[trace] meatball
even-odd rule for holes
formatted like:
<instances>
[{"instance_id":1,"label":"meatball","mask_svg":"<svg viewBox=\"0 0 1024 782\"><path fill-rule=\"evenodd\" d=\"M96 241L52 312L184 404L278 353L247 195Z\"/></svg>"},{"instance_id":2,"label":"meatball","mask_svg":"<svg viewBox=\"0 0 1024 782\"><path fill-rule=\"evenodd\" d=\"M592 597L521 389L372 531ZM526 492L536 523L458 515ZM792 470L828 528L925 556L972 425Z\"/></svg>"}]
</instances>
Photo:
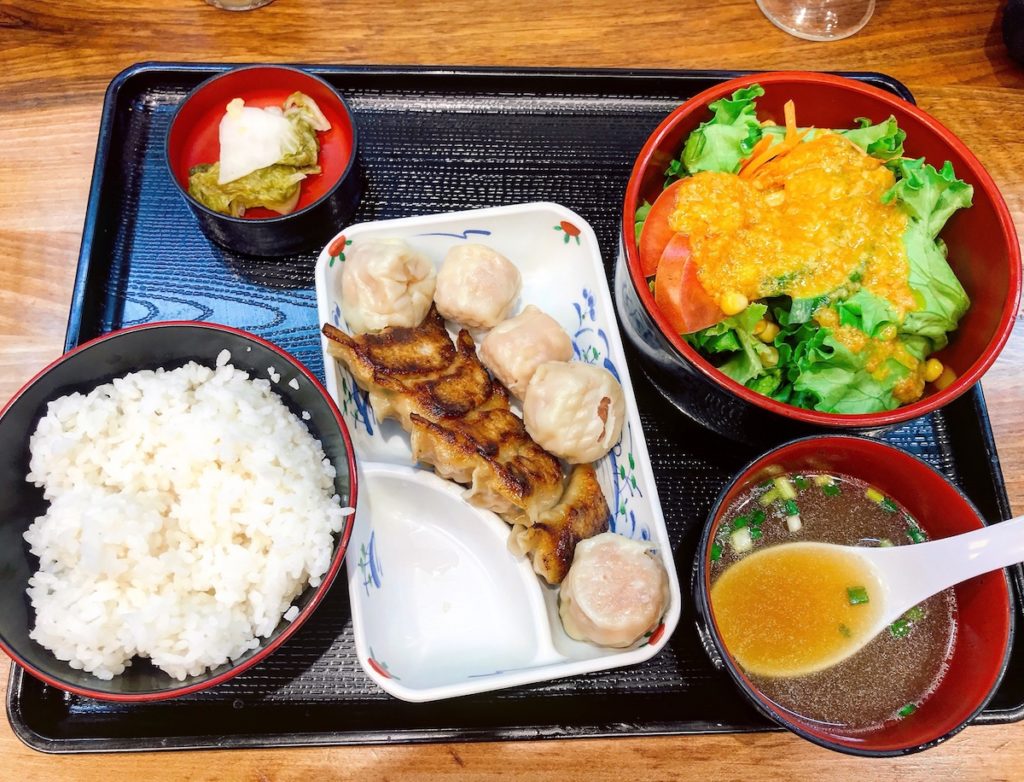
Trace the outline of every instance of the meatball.
<instances>
[{"instance_id":1,"label":"meatball","mask_svg":"<svg viewBox=\"0 0 1024 782\"><path fill-rule=\"evenodd\" d=\"M565 632L572 638L604 646L622 648L630 646L656 627L664 614L669 600L669 581L664 565L650 550L650 544L633 540L611 532L607 532L577 543L571 568L561 586L559 598L559 612Z\"/></svg>"},{"instance_id":2,"label":"meatball","mask_svg":"<svg viewBox=\"0 0 1024 782\"><path fill-rule=\"evenodd\" d=\"M531 303L516 317L500 322L483 339L480 346L480 358L493 375L517 397L522 399L525 395L527 387L537 367L548 361L567 361L572 358L573 350L571 339L558 322Z\"/></svg>"},{"instance_id":3,"label":"meatball","mask_svg":"<svg viewBox=\"0 0 1024 782\"><path fill-rule=\"evenodd\" d=\"M400 239L372 239L355 242L342 268L341 281L341 307L348 326L354 334L377 331L391 326L414 327L420 324L430 308L435 289L436 271L432 262Z\"/></svg>"},{"instance_id":4,"label":"meatball","mask_svg":"<svg viewBox=\"0 0 1024 782\"><path fill-rule=\"evenodd\" d=\"M625 415L625 399L621 385L606 369L580 362L546 362L538 367L528 385L523 405L524 422L529 435L545 449L571 463L585 463L601 458L619 441Z\"/></svg>"},{"instance_id":5,"label":"meatball","mask_svg":"<svg viewBox=\"0 0 1024 782\"><path fill-rule=\"evenodd\" d=\"M520 293L521 275L517 267L503 255L484 245L471 243L458 245L449 250L439 271L434 299L442 317L472 328L492 328L507 317Z\"/></svg>"}]
</instances>

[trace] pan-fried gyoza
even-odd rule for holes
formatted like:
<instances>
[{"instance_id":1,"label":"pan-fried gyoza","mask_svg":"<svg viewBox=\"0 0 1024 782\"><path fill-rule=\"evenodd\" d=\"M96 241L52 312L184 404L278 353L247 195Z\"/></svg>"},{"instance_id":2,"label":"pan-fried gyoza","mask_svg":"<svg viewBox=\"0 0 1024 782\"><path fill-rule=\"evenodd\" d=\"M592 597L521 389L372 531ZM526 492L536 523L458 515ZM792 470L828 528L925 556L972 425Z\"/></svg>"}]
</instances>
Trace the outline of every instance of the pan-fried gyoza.
<instances>
[{"instance_id":1,"label":"pan-fried gyoza","mask_svg":"<svg viewBox=\"0 0 1024 782\"><path fill-rule=\"evenodd\" d=\"M519 529L527 529L543 518L547 533L530 537L531 545L519 545L519 549L530 556L536 570L551 584L559 583L569 568L575 541L607 529L608 510L591 465L576 467L565 496L560 462L531 439L521 419L511 411L506 388L492 380L477 357L473 338L463 329L454 345L436 308L432 309L417 328L393 327L374 334L351 336L328 324L323 325L330 353L348 368L358 385L369 393L370 404L379 418L396 418L410 434L414 459L432 466L439 475L468 486L467 498L477 505L494 511ZM571 532L559 532L559 524ZM552 540L564 541L554 547Z\"/></svg>"}]
</instances>

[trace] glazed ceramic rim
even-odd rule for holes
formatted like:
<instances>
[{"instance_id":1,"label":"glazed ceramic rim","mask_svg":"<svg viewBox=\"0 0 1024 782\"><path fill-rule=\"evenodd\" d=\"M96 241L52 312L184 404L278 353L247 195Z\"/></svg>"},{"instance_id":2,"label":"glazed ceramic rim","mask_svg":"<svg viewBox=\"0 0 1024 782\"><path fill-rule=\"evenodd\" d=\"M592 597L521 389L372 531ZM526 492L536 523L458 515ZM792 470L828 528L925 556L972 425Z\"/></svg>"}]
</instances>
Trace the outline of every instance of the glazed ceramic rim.
<instances>
[{"instance_id":1,"label":"glazed ceramic rim","mask_svg":"<svg viewBox=\"0 0 1024 782\"><path fill-rule=\"evenodd\" d=\"M804 739L824 748L855 756L877 758L909 755L934 747L962 731L982 712L994 696L1002 682L1008 668L1015 637L1014 593L1006 569L1001 570L1010 608L1007 638L1001 661L990 689L970 714L951 730L924 743L895 749L879 750L862 749L824 739L806 731L787 717L784 711L773 708L770 702L735 663L722 640L710 605L708 560L717 516L723 509L725 498L741 479L759 463L770 466L781 453L804 443L820 442L824 451L829 445L853 441L895 452L914 461L933 473L954 490L966 507L980 522L983 528L989 523L964 492L930 464L913 454L874 438L849 434L807 435L788 441L759 454L737 470L719 493L707 515L695 558L692 587L699 621L703 623L716 652L729 672L733 681L759 713Z\"/></svg>"},{"instance_id":2,"label":"glazed ceramic rim","mask_svg":"<svg viewBox=\"0 0 1024 782\"><path fill-rule=\"evenodd\" d=\"M323 78L300 68L270 63L264 64L257 63L229 69L204 80L188 93L175 110L164 139L164 162L173 184L190 206L216 219L239 225L275 225L308 213L334 195L354 172L358 151L358 128L351 109L341 94ZM245 71L270 69L299 74L321 83L338 101L347 117L352 133L352 147L346 166L335 182L317 199L301 209L286 214L260 218L235 217L211 209L193 197L177 178L170 160L170 139L183 108L197 95L215 81Z\"/></svg>"},{"instance_id":3,"label":"glazed ceramic rim","mask_svg":"<svg viewBox=\"0 0 1024 782\"><path fill-rule=\"evenodd\" d=\"M41 671L27 661L0 637L0 648L23 669L47 684L67 692L100 700L116 702L148 702L168 699L203 690L225 682L265 659L287 641L311 615L328 592L343 564L354 525L351 513L337 542L330 566L308 603L278 636L247 660L208 680L162 690L137 693L116 694L71 684ZM78 346L53 361L28 380L0 410L0 421L15 403L40 379L72 357L100 344L131 333L173 327L201 328L236 335L269 349L280 356L310 382L327 404L345 444L349 483L347 507L356 507L358 489L356 462L351 438L339 408L319 380L299 361L282 348L247 331L222 324L196 321L158 321L138 325L107 333Z\"/></svg>"},{"instance_id":4,"label":"glazed ceramic rim","mask_svg":"<svg viewBox=\"0 0 1024 782\"><path fill-rule=\"evenodd\" d=\"M823 427L867 429L895 425L935 411L968 391L992 365L1012 333L1021 296L1021 255L1014 224L1005 201L991 177L978 159L955 135L927 113L905 100L866 83L830 74L801 71L779 71L748 75L718 84L686 101L667 116L649 137L637 157L630 175L624 200L621 239L631 282L644 309L673 349L676 357L696 369L714 385L752 405L785 418ZM945 389L910 404L889 411L859 414L826 413L783 403L749 389L721 372L678 334L657 306L640 267L638 246L634 238L635 210L639 202L640 181L661 141L681 121L706 108L709 103L742 87L755 83L764 85L785 84L791 82L814 83L867 96L878 101L886 108L896 108L913 116L964 158L979 187L990 196L1008 253L1009 283L995 334L985 349L969 368Z\"/></svg>"}]
</instances>

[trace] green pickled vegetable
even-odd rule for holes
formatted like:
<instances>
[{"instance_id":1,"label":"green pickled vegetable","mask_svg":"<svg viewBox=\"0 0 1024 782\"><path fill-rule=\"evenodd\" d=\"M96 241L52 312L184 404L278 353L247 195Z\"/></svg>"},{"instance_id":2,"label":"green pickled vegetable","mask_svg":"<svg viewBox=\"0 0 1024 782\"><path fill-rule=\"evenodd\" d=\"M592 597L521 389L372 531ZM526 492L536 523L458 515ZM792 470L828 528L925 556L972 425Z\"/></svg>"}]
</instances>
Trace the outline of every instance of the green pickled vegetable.
<instances>
[{"instance_id":1,"label":"green pickled vegetable","mask_svg":"<svg viewBox=\"0 0 1024 782\"><path fill-rule=\"evenodd\" d=\"M303 93L293 93L283 104L283 116L291 126L291 133L282 140L283 154L276 163L259 169L226 183L219 182L220 162L196 165L190 170L188 192L193 198L214 211L237 217L243 216L248 208L263 207L285 215L293 211L299 199L301 183L307 176L321 172L318 162L320 147L316 131L329 129L330 125L314 101Z\"/></svg>"}]
</instances>

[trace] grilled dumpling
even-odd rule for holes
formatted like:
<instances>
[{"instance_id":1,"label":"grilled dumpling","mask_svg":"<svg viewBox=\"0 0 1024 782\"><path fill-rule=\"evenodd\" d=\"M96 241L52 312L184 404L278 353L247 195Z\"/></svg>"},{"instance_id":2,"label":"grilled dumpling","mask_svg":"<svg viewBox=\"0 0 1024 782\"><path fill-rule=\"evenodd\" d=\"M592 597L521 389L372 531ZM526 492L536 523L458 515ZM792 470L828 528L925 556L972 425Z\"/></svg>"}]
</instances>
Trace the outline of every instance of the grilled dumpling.
<instances>
[{"instance_id":1,"label":"grilled dumpling","mask_svg":"<svg viewBox=\"0 0 1024 782\"><path fill-rule=\"evenodd\" d=\"M564 494L558 504L541 515L532 526L514 525L509 541L509 547L515 553L529 556L534 570L550 584L555 585L562 582L569 570L577 543L607 530L610 516L609 510L592 464L574 466Z\"/></svg>"}]
</instances>

